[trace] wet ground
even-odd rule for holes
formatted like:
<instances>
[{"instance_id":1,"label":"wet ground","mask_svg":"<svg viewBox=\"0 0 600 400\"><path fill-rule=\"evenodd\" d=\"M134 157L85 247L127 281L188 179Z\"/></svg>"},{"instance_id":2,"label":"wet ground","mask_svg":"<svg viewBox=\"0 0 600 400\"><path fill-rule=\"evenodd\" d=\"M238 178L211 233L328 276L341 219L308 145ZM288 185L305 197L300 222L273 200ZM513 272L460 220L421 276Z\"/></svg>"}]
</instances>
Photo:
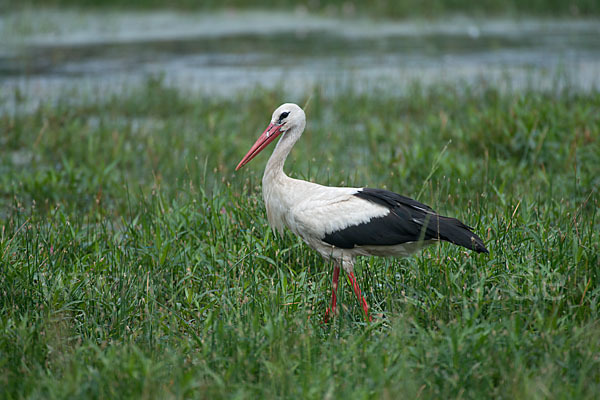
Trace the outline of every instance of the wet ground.
<instances>
[{"instance_id":1,"label":"wet ground","mask_svg":"<svg viewBox=\"0 0 600 400\"><path fill-rule=\"evenodd\" d=\"M415 79L423 83L484 81L503 85L545 87L564 83L582 90L600 87L600 20L552 20L526 19L520 20L451 18L446 20L385 22L362 19L349 20L312 16L300 13L266 13L262 12L201 14L164 12L86 12L39 10L0 15L0 78L2 107L13 107L16 87L29 105L63 96L68 91L91 95L102 95L140 84L150 76L161 75L166 83L188 90L216 95L227 95L240 90L250 90L258 85L266 87L280 87L295 93L305 91L317 84L332 92L349 84L361 91L379 88L400 91Z\"/></svg>"}]
</instances>

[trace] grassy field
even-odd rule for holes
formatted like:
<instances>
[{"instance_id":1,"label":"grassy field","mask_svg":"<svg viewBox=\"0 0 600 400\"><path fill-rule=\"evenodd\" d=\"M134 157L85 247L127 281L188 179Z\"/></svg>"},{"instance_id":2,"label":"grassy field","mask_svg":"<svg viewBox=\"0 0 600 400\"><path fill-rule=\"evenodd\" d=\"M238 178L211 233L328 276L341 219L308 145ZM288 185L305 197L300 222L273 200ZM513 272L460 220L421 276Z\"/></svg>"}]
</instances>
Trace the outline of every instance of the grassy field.
<instances>
[{"instance_id":1,"label":"grassy field","mask_svg":"<svg viewBox=\"0 0 600 400\"><path fill-rule=\"evenodd\" d=\"M287 162L290 175L333 185L364 185L389 188L427 203L437 210L470 223L484 239L491 254L476 255L444 243L408 259L362 259L357 266L358 279L377 319L368 326L346 280L340 284L341 313L329 326L320 322L329 300L331 268L291 233L280 239L268 229L260 192L260 180L267 155L262 155L237 174L234 167L265 126L274 108L286 100L304 104L307 98L282 98L280 93L260 90L226 100L183 94L154 79L145 86L104 101L65 92L63 102L42 105L30 114L0 114L0 397L5 398L477 398L597 398L600 394L600 221L599 208L600 161L600 92L512 90L501 92L484 84L460 89L454 86L412 87L405 95L344 93L327 98L317 88L309 99L307 131Z\"/></svg>"},{"instance_id":2,"label":"grassy field","mask_svg":"<svg viewBox=\"0 0 600 400\"><path fill-rule=\"evenodd\" d=\"M465 0L374 0L368 2L341 0L217 0L49 0L19 0L19 7L35 7L40 6L98 8L148 9L163 8L186 10L210 10L227 8L231 10L240 9L261 9L289 11L304 10L316 13L350 16L356 14L390 18L400 18L418 16L426 17L445 16L449 13L454 13L483 16L496 15L519 15L564 16L588 16L600 14L600 3L596 0L532 0L528 1L510 0L480 0L476 2ZM10 0L0 0L0 9L10 10L16 5Z\"/></svg>"}]
</instances>

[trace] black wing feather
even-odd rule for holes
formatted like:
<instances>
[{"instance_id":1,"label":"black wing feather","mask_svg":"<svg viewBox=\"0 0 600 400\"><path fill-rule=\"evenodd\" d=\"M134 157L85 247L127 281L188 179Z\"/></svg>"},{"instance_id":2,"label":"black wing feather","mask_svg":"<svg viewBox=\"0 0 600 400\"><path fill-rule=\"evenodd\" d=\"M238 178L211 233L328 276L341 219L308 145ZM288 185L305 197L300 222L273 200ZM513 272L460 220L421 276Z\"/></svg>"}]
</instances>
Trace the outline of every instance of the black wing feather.
<instances>
[{"instance_id":1,"label":"black wing feather","mask_svg":"<svg viewBox=\"0 0 600 400\"><path fill-rule=\"evenodd\" d=\"M478 252L489 253L480 237L473 233L471 228L455 218L441 216L428 206L410 198L385 190L364 188L354 195L360 198L387 207L391 211L388 215L372 219L368 222L347 227L343 229L326 234L323 241L337 247L349 249L358 246L376 245L381 246L388 246L411 242L434 239L447 241Z\"/></svg>"}]
</instances>

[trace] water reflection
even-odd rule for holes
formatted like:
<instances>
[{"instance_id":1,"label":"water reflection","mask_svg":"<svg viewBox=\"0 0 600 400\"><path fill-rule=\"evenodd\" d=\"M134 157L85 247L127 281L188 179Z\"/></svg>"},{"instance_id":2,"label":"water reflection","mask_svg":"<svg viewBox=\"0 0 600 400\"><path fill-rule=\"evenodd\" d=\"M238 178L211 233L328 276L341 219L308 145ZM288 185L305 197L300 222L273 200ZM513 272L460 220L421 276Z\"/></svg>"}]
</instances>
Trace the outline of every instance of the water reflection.
<instances>
[{"instance_id":1,"label":"water reflection","mask_svg":"<svg viewBox=\"0 0 600 400\"><path fill-rule=\"evenodd\" d=\"M183 88L222 96L259 85L269 87L279 85L289 91L302 92L316 83L331 91L349 84L358 89L382 88L400 90L415 79L425 83L462 80L510 81L513 86L531 85L548 86L555 84L557 74L562 72L570 85L583 89L598 88L600 67L600 22L589 20L479 20L457 19L441 21L399 22L351 21L300 15L290 19L289 15L261 13L178 14L174 13L84 13L43 11L30 14L13 14L0 17L0 31L5 39L0 46L0 81L5 89L2 95L8 103L10 88L19 88L29 100L52 98L65 90L89 90L106 94L142 82L150 75L163 74L166 83Z\"/></svg>"}]
</instances>

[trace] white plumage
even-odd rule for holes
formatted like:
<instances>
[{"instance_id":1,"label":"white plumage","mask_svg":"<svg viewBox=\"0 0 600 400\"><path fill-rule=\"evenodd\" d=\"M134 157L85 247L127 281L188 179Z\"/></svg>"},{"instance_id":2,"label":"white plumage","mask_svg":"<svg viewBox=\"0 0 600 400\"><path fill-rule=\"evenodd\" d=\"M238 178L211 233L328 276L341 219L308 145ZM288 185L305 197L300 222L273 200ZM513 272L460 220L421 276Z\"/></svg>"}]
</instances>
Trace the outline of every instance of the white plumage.
<instances>
[{"instance_id":1,"label":"white plumage","mask_svg":"<svg viewBox=\"0 0 600 400\"><path fill-rule=\"evenodd\" d=\"M367 303L361 293L353 273L354 260L357 255L405 256L436 240L446 240L479 252L488 252L480 238L458 220L438 215L429 207L416 201L388 191L362 188L329 187L288 177L283 170L284 162L296 141L301 137L306 122L304 112L297 104L286 103L276 109L268 127L237 166L236 170L245 165L277 137L281 137L266 166L262 182L264 200L270 225L281 234L286 226L325 258L335 260L331 306L326 315L336 312L336 293L340 265L348 275L356 295L364 310L366 317L370 320Z\"/></svg>"}]
</instances>

